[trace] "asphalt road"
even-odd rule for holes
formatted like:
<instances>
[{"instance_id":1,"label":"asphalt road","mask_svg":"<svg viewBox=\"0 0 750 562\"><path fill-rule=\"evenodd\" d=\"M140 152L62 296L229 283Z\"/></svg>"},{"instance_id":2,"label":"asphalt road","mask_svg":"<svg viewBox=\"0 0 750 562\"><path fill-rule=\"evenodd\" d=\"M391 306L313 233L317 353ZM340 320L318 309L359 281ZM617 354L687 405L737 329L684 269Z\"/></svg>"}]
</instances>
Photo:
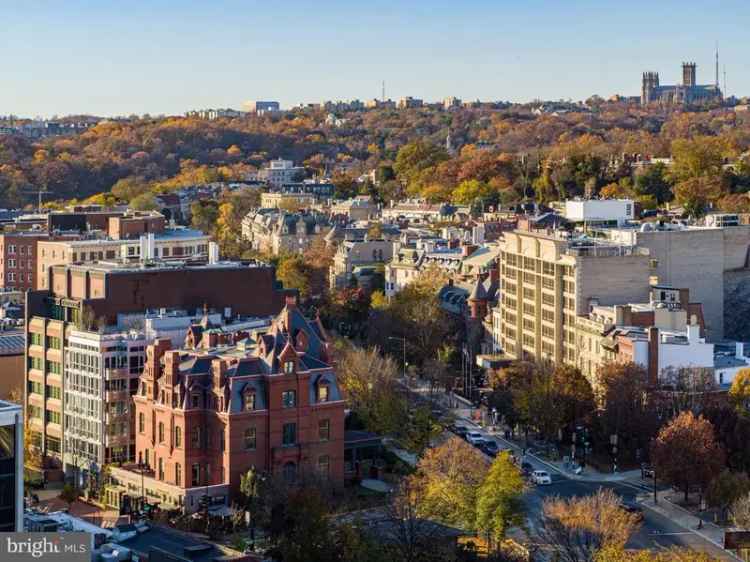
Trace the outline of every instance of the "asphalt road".
<instances>
[{"instance_id":1,"label":"asphalt road","mask_svg":"<svg viewBox=\"0 0 750 562\"><path fill-rule=\"evenodd\" d=\"M533 531L540 524L542 505L545 498L555 496L567 498L590 495L602 487L611 489L629 503L637 503L637 496L647 494L645 484L622 482L592 482L571 479L541 463L527 456L524 461L529 462L535 470L546 470L551 476L552 484L540 486L531 484L524 496L524 501L527 511L527 521L529 529ZM644 518L639 530L627 544L627 548L657 550L674 547L683 547L705 552L720 560L737 560L726 552L698 535L676 524L666 517L642 505ZM494 439L501 449L509 449L508 443L501 439ZM485 435L486 440L492 437Z\"/></svg>"}]
</instances>

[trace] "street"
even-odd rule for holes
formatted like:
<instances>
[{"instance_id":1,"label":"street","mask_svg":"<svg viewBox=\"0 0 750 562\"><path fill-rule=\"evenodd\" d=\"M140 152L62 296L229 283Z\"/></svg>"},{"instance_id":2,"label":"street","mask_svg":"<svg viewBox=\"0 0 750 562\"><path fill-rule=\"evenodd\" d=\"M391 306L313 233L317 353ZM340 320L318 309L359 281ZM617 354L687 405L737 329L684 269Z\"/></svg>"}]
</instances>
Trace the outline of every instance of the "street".
<instances>
[{"instance_id":1,"label":"street","mask_svg":"<svg viewBox=\"0 0 750 562\"><path fill-rule=\"evenodd\" d=\"M551 475L552 483L548 485L536 485L531 483L524 497L527 513L527 525L531 531L537 529L541 519L541 512L544 499L548 497L557 496L564 498L591 495L601 488L608 488L629 502L638 504L643 508L644 519L639 530L627 544L627 548L656 550L673 547L685 547L705 552L721 560L738 560L734 556L688 529L677 524L644 504L644 500L651 499L649 480L645 482L639 478L631 478L620 482L590 481L570 478L534 457L528 455L522 460L531 464L534 470L545 470ZM490 435L483 431L486 440L494 440L501 449L513 449L520 459L520 452L516 446L502 438ZM476 429L471 423L465 422L457 424Z\"/></svg>"}]
</instances>

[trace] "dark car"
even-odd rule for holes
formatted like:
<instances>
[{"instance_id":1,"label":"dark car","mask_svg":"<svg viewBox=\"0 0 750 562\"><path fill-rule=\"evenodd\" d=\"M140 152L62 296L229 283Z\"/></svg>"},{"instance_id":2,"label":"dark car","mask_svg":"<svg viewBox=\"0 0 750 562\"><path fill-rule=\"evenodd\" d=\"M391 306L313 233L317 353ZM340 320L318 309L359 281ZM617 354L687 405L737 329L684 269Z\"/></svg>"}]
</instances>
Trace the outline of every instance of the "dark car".
<instances>
[{"instance_id":1,"label":"dark car","mask_svg":"<svg viewBox=\"0 0 750 562\"><path fill-rule=\"evenodd\" d=\"M636 516L637 523L643 521L644 517L643 508L639 505L629 501L625 501L621 503L620 507L625 511Z\"/></svg>"},{"instance_id":2,"label":"dark car","mask_svg":"<svg viewBox=\"0 0 750 562\"><path fill-rule=\"evenodd\" d=\"M458 436L464 438L465 438L466 434L467 434L468 430L466 427L462 426L455 426L455 427L452 431Z\"/></svg>"},{"instance_id":3,"label":"dark car","mask_svg":"<svg viewBox=\"0 0 750 562\"><path fill-rule=\"evenodd\" d=\"M523 474L525 475L529 475L531 474L533 470L533 466L529 463L524 461L521 465L521 469Z\"/></svg>"},{"instance_id":4,"label":"dark car","mask_svg":"<svg viewBox=\"0 0 750 562\"><path fill-rule=\"evenodd\" d=\"M481 446L481 450L490 456L495 457L500 453L500 449L495 441L487 441Z\"/></svg>"},{"instance_id":5,"label":"dark car","mask_svg":"<svg viewBox=\"0 0 750 562\"><path fill-rule=\"evenodd\" d=\"M641 466L643 478L654 478L654 470L652 466L645 464Z\"/></svg>"}]
</instances>

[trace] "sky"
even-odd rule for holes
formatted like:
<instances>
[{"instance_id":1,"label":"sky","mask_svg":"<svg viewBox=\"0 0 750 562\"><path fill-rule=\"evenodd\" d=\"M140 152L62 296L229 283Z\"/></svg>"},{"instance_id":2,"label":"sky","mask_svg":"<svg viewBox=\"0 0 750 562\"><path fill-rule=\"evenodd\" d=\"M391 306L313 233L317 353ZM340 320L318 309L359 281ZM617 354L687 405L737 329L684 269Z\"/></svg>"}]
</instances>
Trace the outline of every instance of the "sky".
<instances>
[{"instance_id":1,"label":"sky","mask_svg":"<svg viewBox=\"0 0 750 562\"><path fill-rule=\"evenodd\" d=\"M386 82L386 96L395 99L405 95L436 101L452 95L464 99L527 101L538 99L584 99L591 95L640 95L640 76L645 69L659 71L662 85L681 81L681 61L696 61L699 83L714 82L714 49L718 39L722 72L726 66L728 94L750 95L750 10L746 0L581 0L398 0L279 0L273 1L169 0L0 0L3 16L0 34L0 115L47 116L85 113L103 116L138 114L180 114L191 109L223 107L240 108L245 100L278 100L284 107L327 100L380 98L382 80Z\"/></svg>"}]
</instances>

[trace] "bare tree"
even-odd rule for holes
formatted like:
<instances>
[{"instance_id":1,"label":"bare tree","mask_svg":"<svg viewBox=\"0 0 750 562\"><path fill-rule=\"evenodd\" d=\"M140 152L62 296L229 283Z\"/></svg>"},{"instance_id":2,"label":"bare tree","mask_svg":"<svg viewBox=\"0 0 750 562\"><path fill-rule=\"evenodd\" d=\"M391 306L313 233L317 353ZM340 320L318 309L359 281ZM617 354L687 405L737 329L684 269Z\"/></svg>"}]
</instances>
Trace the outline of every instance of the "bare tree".
<instances>
[{"instance_id":1,"label":"bare tree","mask_svg":"<svg viewBox=\"0 0 750 562\"><path fill-rule=\"evenodd\" d=\"M601 550L612 548L621 549L638 527L637 516L622 509L619 497L610 490L601 489L592 495L567 499L553 498L545 500L542 512L542 525L539 532L541 540L556 553L558 560L562 562L594 562Z\"/></svg>"}]
</instances>

